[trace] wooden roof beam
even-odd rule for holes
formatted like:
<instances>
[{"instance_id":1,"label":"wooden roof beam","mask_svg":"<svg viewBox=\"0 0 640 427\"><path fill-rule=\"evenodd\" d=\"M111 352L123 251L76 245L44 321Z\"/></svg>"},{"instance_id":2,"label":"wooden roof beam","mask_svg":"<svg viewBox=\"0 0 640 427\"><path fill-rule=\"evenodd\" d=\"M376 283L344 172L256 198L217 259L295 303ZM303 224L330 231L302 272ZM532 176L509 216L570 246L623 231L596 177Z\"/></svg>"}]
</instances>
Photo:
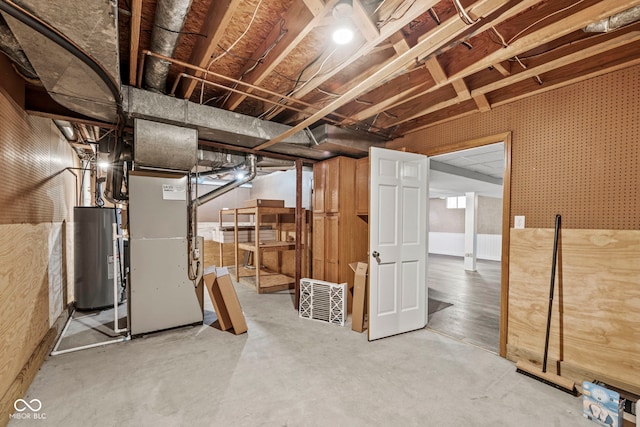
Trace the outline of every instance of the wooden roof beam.
<instances>
[{"instance_id":1,"label":"wooden roof beam","mask_svg":"<svg viewBox=\"0 0 640 427\"><path fill-rule=\"evenodd\" d=\"M618 37L606 40L586 48L577 50L573 52L548 62L529 68L505 78L472 91L472 96L480 94L485 94L505 87L517 82L543 74L550 71L603 53L616 48L630 44L636 43L640 41L640 31L635 31L623 34Z\"/></svg>"},{"instance_id":2,"label":"wooden roof beam","mask_svg":"<svg viewBox=\"0 0 640 427\"><path fill-rule=\"evenodd\" d=\"M532 67L506 78L474 90L470 94L476 103L480 111L486 111L492 107L485 96L490 92L509 86L517 82L522 81L571 64L577 62L596 56L611 50L636 43L640 41L640 31L632 31L611 39L604 40L599 43L584 49L576 50L575 52L540 65L536 67ZM434 107L443 108L450 106L443 104L427 108L421 111L417 111L409 116L406 115L390 124L386 124L386 126L396 126L416 118L430 113L436 111ZM465 100L457 90L458 95L457 100L461 101ZM530 93L522 94L528 96ZM494 106L498 106L497 102Z\"/></svg>"},{"instance_id":3,"label":"wooden roof beam","mask_svg":"<svg viewBox=\"0 0 640 427\"><path fill-rule=\"evenodd\" d=\"M490 55L479 62L471 65L466 69L448 77L454 79L470 75L490 66L495 66L508 59L541 43L545 43L581 28L589 22L602 18L587 18L592 14L605 16L608 6L617 10L628 8L629 0L602 0L604 1L589 8L587 12L581 11L579 20L572 19L570 29L567 23L567 18L522 37L506 48L501 49ZM438 75L441 83L447 77L443 70L440 74L438 68L442 69L439 63L434 62L434 58L429 58L424 62L430 73ZM522 7L530 8L536 1L523 1L517 6L517 13L523 11ZM479 88L471 91L471 95L475 96L489 92ZM364 117L364 111L355 116L361 121L377 113ZM425 93L418 93L410 98L404 99L401 102L407 102ZM426 89L426 93L439 89L441 84ZM495 21L482 27L484 31L491 26L498 25ZM515 8L508 12L509 17L514 16ZM430 34L425 34L419 40L426 40ZM486 108L486 106L478 104L478 108ZM371 113L373 109L368 109L367 113ZM499 85L502 79L495 84ZM399 104L387 107L392 108ZM522 74L518 73L513 76Z\"/></svg>"},{"instance_id":4,"label":"wooden roof beam","mask_svg":"<svg viewBox=\"0 0 640 427\"><path fill-rule=\"evenodd\" d=\"M295 0L282 19L285 23L287 32L281 39L281 29L279 23L274 26L270 33L255 51L240 73L241 76L258 61L260 61L256 67L244 77L243 81L255 85L260 85L272 72L298 45L325 17L332 9L337 0L329 1L326 5L318 0ZM234 110L246 99L246 95L234 93L229 96L224 107L230 110ZM266 58L260 59L268 48L278 41Z\"/></svg>"},{"instance_id":5,"label":"wooden roof beam","mask_svg":"<svg viewBox=\"0 0 640 427\"><path fill-rule=\"evenodd\" d=\"M595 71L575 77L554 85L542 86L537 90L513 97L513 98L492 104L495 107L510 103L529 96L540 93L561 88L570 85L619 70L640 64L640 57L629 57L627 62L613 65L609 67L600 68ZM475 113L475 111L466 111L458 114L447 114L446 119L439 119L433 122L419 124L414 127L403 129L399 129L399 134L404 135L415 132L444 123L461 118L468 115Z\"/></svg>"},{"instance_id":6,"label":"wooden roof beam","mask_svg":"<svg viewBox=\"0 0 640 427\"><path fill-rule=\"evenodd\" d=\"M472 95L472 97L478 107L479 111L481 112L485 112L491 110L491 106L488 100L484 94L475 94L477 95Z\"/></svg>"},{"instance_id":7,"label":"wooden roof beam","mask_svg":"<svg viewBox=\"0 0 640 427\"><path fill-rule=\"evenodd\" d=\"M138 59L139 41L141 24L142 0L132 0L131 5L130 37L130 46L129 69L129 85L136 86L137 72Z\"/></svg>"},{"instance_id":8,"label":"wooden roof beam","mask_svg":"<svg viewBox=\"0 0 640 427\"><path fill-rule=\"evenodd\" d=\"M550 24L536 31L524 35L512 42L506 47L495 51L485 56L478 61L452 74L450 78L454 79L470 75L513 57L534 47L547 43L584 27L590 23L595 22L627 9L637 4L637 0L603 0L595 4L578 11L572 15Z\"/></svg>"},{"instance_id":9,"label":"wooden roof beam","mask_svg":"<svg viewBox=\"0 0 640 427\"><path fill-rule=\"evenodd\" d=\"M405 67L410 62L415 61L415 57L424 57L433 54L449 41L458 37L469 28L457 16L446 21L429 32L430 37L418 43L408 51L400 55L363 81L317 112L282 134L260 145L255 149L265 149L283 140L317 121L366 92ZM474 16L481 18L494 12L504 5L502 0L480 0L473 4L471 10ZM415 2L412 7L419 3L423 7L429 7L431 2ZM408 12L409 17L417 16ZM517 5L509 10L518 9ZM396 24L401 20L392 22ZM502 18L508 14L502 14Z\"/></svg>"},{"instance_id":10,"label":"wooden roof beam","mask_svg":"<svg viewBox=\"0 0 640 427\"><path fill-rule=\"evenodd\" d=\"M438 3L438 0L425 0L427 1L414 2L401 18L396 20L392 20L379 30L379 35L376 39L368 41L361 47L355 51L349 59L339 64L330 71L319 76L309 83L296 93L295 98L301 98L317 88L332 77L340 72L359 59L369 54L375 47L384 42L395 33L399 31L413 20L413 17L421 15ZM280 107L265 118L271 119L284 110ZM378 70L388 63L377 65Z\"/></svg>"},{"instance_id":11,"label":"wooden roof beam","mask_svg":"<svg viewBox=\"0 0 640 427\"><path fill-rule=\"evenodd\" d=\"M202 68L207 68L215 51L219 43L223 37L234 13L240 4L242 0L213 0L210 5L200 32L206 36L199 38L194 47L188 62ZM197 85L197 81L192 79L187 79L182 82L177 92L177 96L187 99L189 99ZM202 77L203 73L195 72L196 77ZM188 70L188 74L194 74L193 70Z\"/></svg>"},{"instance_id":12,"label":"wooden roof beam","mask_svg":"<svg viewBox=\"0 0 640 427\"><path fill-rule=\"evenodd\" d=\"M508 70L502 62L498 62L492 65L492 67L500 73L503 77L507 77L511 75L510 69L510 65Z\"/></svg>"},{"instance_id":13,"label":"wooden roof beam","mask_svg":"<svg viewBox=\"0 0 640 427\"><path fill-rule=\"evenodd\" d=\"M541 1L539 0L523 0L508 10L492 21L484 23L475 33L479 33L524 11ZM375 105L354 115L354 119L362 121L398 104L399 102L397 100L386 102L379 102ZM435 78L437 85L428 88L424 88L426 92L415 92L409 98L400 100L400 102L406 102L412 100L421 95L430 91L435 90L448 83L446 79L446 74L440 75L440 82ZM361 82L367 78L369 74L364 73L357 79L353 79L346 85L340 88L339 92L346 93L353 87L358 86ZM418 44L429 42L433 35L440 31L438 26L433 29L419 38ZM437 68L430 58L425 61L428 70L430 65L436 73L438 68L443 69L438 62ZM372 71L376 72L381 69L394 60L394 57L387 62L374 66ZM452 17L447 23L455 22L458 17Z\"/></svg>"}]
</instances>

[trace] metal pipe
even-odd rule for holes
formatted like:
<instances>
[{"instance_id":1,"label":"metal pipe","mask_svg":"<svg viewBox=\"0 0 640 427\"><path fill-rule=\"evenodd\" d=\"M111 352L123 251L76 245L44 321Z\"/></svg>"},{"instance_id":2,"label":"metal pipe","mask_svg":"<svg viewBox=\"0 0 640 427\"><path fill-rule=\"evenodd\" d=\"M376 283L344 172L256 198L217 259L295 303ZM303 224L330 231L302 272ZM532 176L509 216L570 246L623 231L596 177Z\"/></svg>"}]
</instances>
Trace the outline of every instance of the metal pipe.
<instances>
[{"instance_id":1,"label":"metal pipe","mask_svg":"<svg viewBox=\"0 0 640 427\"><path fill-rule=\"evenodd\" d=\"M20 69L21 74L22 74L30 79L39 79L39 77L23 50L18 41L2 16L0 14L0 50L6 53L9 57Z\"/></svg>"},{"instance_id":2,"label":"metal pipe","mask_svg":"<svg viewBox=\"0 0 640 427\"><path fill-rule=\"evenodd\" d=\"M256 156L252 154L249 154L245 163L249 165L249 174L239 179L237 179L195 199L193 204L194 208L204 204L226 193L255 178L257 170L256 163Z\"/></svg>"}]
</instances>

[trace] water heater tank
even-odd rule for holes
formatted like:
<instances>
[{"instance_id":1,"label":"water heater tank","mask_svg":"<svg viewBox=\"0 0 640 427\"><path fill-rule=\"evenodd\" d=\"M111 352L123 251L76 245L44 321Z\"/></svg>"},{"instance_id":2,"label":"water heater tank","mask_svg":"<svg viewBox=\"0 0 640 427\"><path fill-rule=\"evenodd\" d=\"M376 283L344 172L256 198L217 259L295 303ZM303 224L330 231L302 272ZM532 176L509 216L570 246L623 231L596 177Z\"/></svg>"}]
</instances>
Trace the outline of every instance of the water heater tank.
<instances>
[{"instance_id":1,"label":"water heater tank","mask_svg":"<svg viewBox=\"0 0 640 427\"><path fill-rule=\"evenodd\" d=\"M120 254L113 255L112 224L119 222L115 208L83 207L75 207L74 214L75 222L74 251L75 291L76 309L81 310L90 310L107 307L113 305L113 289L114 263L121 259Z\"/></svg>"}]
</instances>

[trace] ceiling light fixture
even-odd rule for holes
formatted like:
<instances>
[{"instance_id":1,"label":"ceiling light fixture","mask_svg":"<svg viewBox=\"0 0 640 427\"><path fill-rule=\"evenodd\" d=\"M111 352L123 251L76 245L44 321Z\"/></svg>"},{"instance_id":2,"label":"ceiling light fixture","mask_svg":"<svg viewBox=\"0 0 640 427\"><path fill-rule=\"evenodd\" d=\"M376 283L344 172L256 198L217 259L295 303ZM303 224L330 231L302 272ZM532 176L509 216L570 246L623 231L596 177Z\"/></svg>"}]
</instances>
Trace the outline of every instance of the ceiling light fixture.
<instances>
[{"instance_id":1,"label":"ceiling light fixture","mask_svg":"<svg viewBox=\"0 0 640 427\"><path fill-rule=\"evenodd\" d=\"M353 11L352 0L341 0L333 7L332 14L336 21L336 27L333 32L332 37L334 42L341 45L347 44L353 40L354 36L354 32L351 25L351 18Z\"/></svg>"}]
</instances>

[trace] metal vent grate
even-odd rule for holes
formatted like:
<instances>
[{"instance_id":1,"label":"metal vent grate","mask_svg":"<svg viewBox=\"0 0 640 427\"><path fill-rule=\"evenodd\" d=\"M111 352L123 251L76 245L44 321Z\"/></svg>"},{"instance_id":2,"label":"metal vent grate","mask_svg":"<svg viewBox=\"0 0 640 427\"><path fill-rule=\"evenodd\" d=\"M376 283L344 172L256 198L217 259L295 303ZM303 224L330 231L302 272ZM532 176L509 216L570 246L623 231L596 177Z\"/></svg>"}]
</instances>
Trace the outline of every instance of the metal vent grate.
<instances>
[{"instance_id":1,"label":"metal vent grate","mask_svg":"<svg viewBox=\"0 0 640 427\"><path fill-rule=\"evenodd\" d=\"M344 326L346 318L346 283L338 284L305 278L300 280L300 294L299 317L306 318L336 324Z\"/></svg>"}]
</instances>

